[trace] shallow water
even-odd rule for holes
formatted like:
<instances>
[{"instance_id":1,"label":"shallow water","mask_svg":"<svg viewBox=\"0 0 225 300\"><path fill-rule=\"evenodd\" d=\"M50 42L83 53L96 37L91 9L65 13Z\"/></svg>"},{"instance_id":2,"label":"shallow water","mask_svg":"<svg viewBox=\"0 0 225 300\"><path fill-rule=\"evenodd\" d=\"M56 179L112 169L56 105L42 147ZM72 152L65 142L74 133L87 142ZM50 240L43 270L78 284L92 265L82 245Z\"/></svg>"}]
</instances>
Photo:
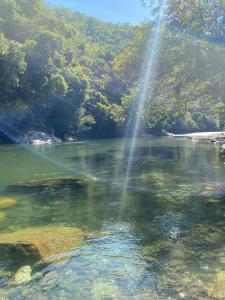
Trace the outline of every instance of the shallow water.
<instances>
[{"instance_id":1,"label":"shallow water","mask_svg":"<svg viewBox=\"0 0 225 300\"><path fill-rule=\"evenodd\" d=\"M225 160L219 153L218 146L194 143L190 141L165 138L146 139L138 140L134 154L128 193L124 196L122 190L129 149L121 153L122 140L87 141L81 143L23 147L19 146L0 146L0 198L9 197L17 200L16 205L0 210L6 215L0 222L0 233L9 233L31 227L59 227L66 226L78 228L85 232L87 237L81 246L59 255L63 259L43 265L35 258L29 258L23 253L12 253L10 257L0 257L0 291L9 299L139 299L224 299L221 295L225 286L225 195ZM34 180L65 178L82 177L85 183L83 188L65 184L57 187L42 186L30 187L18 183ZM33 281L17 286L13 285L13 277L16 271L24 265L31 265ZM224 281L221 282L221 274L224 275Z\"/></svg>"}]
</instances>

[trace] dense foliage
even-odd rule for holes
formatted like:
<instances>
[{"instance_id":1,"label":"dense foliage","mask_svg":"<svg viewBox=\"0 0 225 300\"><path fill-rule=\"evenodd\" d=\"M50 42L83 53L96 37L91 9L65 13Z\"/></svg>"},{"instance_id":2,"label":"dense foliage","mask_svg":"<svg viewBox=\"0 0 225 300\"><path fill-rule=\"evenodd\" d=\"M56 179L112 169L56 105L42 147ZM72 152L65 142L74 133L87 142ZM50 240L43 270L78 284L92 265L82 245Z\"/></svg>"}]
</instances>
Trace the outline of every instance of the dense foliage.
<instances>
[{"instance_id":1,"label":"dense foliage","mask_svg":"<svg viewBox=\"0 0 225 300\"><path fill-rule=\"evenodd\" d=\"M80 137L110 137L121 134L126 126L132 105L137 99L143 84L141 80L145 65L146 53L151 46L148 41L154 30L154 21L136 26L105 23L93 18L61 8L50 8L41 0L0 0L0 106L1 116L7 116L9 122L19 133L32 129L53 133L62 138L72 135ZM218 129L225 129L225 51L224 47L225 35L225 7L221 1L197 1L193 0L183 1L173 0L168 7L161 48L158 54L157 65L142 118L144 131L159 133L164 129L175 131Z\"/></svg>"}]
</instances>

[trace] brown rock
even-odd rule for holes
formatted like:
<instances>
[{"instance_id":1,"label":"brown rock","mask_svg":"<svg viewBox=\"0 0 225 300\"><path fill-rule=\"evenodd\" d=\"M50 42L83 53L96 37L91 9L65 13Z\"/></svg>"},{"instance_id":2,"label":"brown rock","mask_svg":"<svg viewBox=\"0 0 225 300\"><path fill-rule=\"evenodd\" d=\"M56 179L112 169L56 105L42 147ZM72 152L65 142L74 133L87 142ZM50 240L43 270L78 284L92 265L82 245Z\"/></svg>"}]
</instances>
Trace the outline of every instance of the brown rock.
<instances>
[{"instance_id":1,"label":"brown rock","mask_svg":"<svg viewBox=\"0 0 225 300\"><path fill-rule=\"evenodd\" d=\"M42 227L38 228L31 228L25 229L12 233L0 234L0 250L9 251L13 250L14 253L17 250L21 251L25 255L36 255L40 259L66 252L72 249L81 245L84 240L85 235L81 230L77 228L67 227Z\"/></svg>"}]
</instances>

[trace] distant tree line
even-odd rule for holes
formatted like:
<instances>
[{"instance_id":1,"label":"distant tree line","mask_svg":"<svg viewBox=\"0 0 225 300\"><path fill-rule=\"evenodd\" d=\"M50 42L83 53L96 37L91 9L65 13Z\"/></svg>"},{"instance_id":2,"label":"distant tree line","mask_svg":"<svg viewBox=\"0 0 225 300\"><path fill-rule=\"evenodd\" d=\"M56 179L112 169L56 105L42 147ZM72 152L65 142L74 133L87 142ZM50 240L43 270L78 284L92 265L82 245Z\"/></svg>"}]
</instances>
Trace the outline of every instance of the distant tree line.
<instances>
[{"instance_id":1,"label":"distant tree line","mask_svg":"<svg viewBox=\"0 0 225 300\"><path fill-rule=\"evenodd\" d=\"M83 138L98 138L118 136L122 135L129 119L132 105L138 100L138 96L142 87L141 78L145 64L145 60L149 38L154 30L154 20L135 26L124 24L111 24L62 8L49 7L41 0L0 0L0 120L2 114L11 116L12 112L18 132L24 132L31 129L54 133L57 137L65 138L70 135ZM220 1L185 1L171 0L166 15L161 48L158 54L156 73L149 89L149 94L142 116L142 128L144 132L160 134L164 129L176 132L183 131L225 129L225 5Z\"/></svg>"}]
</instances>

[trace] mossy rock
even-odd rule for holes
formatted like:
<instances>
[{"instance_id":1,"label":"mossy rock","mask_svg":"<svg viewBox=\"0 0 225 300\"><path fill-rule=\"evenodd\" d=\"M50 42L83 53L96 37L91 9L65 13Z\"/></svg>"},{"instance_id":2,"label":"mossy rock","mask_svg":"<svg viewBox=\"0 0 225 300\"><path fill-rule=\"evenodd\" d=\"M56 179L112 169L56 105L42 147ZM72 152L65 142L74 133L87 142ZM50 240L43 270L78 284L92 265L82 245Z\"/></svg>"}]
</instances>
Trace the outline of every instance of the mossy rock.
<instances>
[{"instance_id":1,"label":"mossy rock","mask_svg":"<svg viewBox=\"0 0 225 300\"><path fill-rule=\"evenodd\" d=\"M86 179L80 178L55 178L53 179L48 179L34 180L26 182L23 182L11 185L7 188L7 192L25 192L29 191L33 192L37 191L38 192L45 190L61 190L66 188L79 190L77 189L83 189L87 187L88 182Z\"/></svg>"},{"instance_id":2,"label":"mossy rock","mask_svg":"<svg viewBox=\"0 0 225 300\"><path fill-rule=\"evenodd\" d=\"M13 198L6 197L4 198L0 198L0 209L3 209L8 208L15 205L17 202L17 200Z\"/></svg>"},{"instance_id":3,"label":"mossy rock","mask_svg":"<svg viewBox=\"0 0 225 300\"><path fill-rule=\"evenodd\" d=\"M41 227L39 228L31 228L25 229L12 233L0 234L0 250L6 253L11 253L12 255L19 252L26 256L34 256L38 259L45 259L48 257L63 253L81 245L84 241L85 235L79 228L65 227Z\"/></svg>"}]
</instances>

